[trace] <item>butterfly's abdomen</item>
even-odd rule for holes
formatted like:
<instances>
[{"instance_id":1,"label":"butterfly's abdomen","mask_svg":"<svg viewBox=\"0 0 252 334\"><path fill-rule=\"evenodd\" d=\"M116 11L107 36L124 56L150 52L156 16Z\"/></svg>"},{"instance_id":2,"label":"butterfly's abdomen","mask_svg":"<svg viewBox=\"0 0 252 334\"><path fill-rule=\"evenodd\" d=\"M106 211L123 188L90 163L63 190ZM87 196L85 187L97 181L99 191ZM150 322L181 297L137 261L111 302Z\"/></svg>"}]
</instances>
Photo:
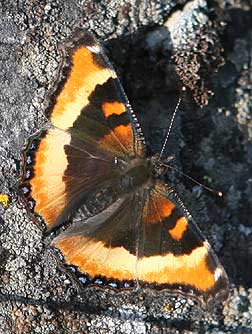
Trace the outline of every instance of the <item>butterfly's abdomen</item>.
<instances>
[{"instance_id":1,"label":"butterfly's abdomen","mask_svg":"<svg viewBox=\"0 0 252 334\"><path fill-rule=\"evenodd\" d=\"M83 204L81 205L80 210L80 211L82 215L83 213L86 218L91 217L101 212L109 206L117 199L118 195L118 190L114 187L105 187L96 192L90 194Z\"/></svg>"}]
</instances>

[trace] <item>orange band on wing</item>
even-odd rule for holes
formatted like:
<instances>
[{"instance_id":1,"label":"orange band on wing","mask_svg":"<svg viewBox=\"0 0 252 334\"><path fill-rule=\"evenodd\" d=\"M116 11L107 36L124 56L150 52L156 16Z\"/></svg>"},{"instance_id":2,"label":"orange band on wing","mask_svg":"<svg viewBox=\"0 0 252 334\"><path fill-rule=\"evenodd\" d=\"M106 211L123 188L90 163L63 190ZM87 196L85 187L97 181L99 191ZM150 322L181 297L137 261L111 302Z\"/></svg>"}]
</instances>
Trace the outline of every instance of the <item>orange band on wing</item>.
<instances>
[{"instance_id":1,"label":"orange band on wing","mask_svg":"<svg viewBox=\"0 0 252 334\"><path fill-rule=\"evenodd\" d=\"M80 272L87 273L92 277L99 275L120 280L133 280L137 277L135 276L136 262L137 260L135 256L129 254L123 247L109 248L105 247L102 242L80 236L73 236L56 241L54 245L61 251L64 256L66 263L76 265Z\"/></svg>"},{"instance_id":2,"label":"orange band on wing","mask_svg":"<svg viewBox=\"0 0 252 334\"><path fill-rule=\"evenodd\" d=\"M169 233L173 239L175 239L177 241L181 240L185 231L187 230L188 224L185 218L186 217L181 217L176 221L176 225L171 229L169 229Z\"/></svg>"},{"instance_id":3,"label":"orange band on wing","mask_svg":"<svg viewBox=\"0 0 252 334\"><path fill-rule=\"evenodd\" d=\"M145 257L137 260L136 256L130 253L124 247L108 247L101 241L84 237L85 236L71 236L64 238L55 241L54 246L58 248L62 253L65 259L66 263L77 266L79 271L88 274L93 277L102 275L109 279L122 280L129 280L138 279L148 283L165 284L184 284L193 286L197 289L204 291L213 288L215 281L214 273L209 270L207 264L208 248L204 245L195 249L189 254L176 256L171 253L162 256L160 255Z\"/></svg>"},{"instance_id":4,"label":"orange band on wing","mask_svg":"<svg viewBox=\"0 0 252 334\"><path fill-rule=\"evenodd\" d=\"M56 103L51 114L51 120L54 125L64 130L71 127L85 106L89 104L89 100L88 99L90 95L94 90L97 85L105 83L110 77L116 77L116 74L112 70L105 67L103 68L98 65L94 60L92 53L85 47L79 47L74 53L71 60L72 65L70 73L56 101Z\"/></svg>"},{"instance_id":5,"label":"orange band on wing","mask_svg":"<svg viewBox=\"0 0 252 334\"><path fill-rule=\"evenodd\" d=\"M105 116L107 118L112 115L114 114L119 115L123 114L126 111L125 106L123 103L115 101L116 102L104 102L102 105L102 109Z\"/></svg>"},{"instance_id":6,"label":"orange band on wing","mask_svg":"<svg viewBox=\"0 0 252 334\"><path fill-rule=\"evenodd\" d=\"M35 209L36 213L42 216L48 226L54 223L64 208L66 200L65 183L62 178L67 167L68 163L66 155L64 151L64 145L69 144L71 139L70 135L61 131L56 129L48 130L48 131L45 137L41 141L35 156L35 164L33 168L34 175L30 181L31 189L31 195L36 204Z\"/></svg>"},{"instance_id":7,"label":"orange band on wing","mask_svg":"<svg viewBox=\"0 0 252 334\"><path fill-rule=\"evenodd\" d=\"M208 253L208 249L204 246L194 249L191 254L187 255L175 256L170 253L164 256L155 256L141 259L138 264L138 270L139 278L150 283L167 284L185 284L193 286L198 289L205 291L213 287L215 283L214 273L209 271L206 260Z\"/></svg>"}]
</instances>

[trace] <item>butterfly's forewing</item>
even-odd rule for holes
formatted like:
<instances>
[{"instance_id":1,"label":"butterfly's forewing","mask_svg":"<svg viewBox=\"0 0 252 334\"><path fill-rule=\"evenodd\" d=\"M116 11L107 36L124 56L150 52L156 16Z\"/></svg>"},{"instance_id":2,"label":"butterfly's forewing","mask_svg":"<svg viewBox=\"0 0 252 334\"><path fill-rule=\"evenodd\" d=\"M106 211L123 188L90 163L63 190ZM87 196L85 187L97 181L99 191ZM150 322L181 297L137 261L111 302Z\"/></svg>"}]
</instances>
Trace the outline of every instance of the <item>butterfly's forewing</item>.
<instances>
[{"instance_id":1,"label":"butterfly's forewing","mask_svg":"<svg viewBox=\"0 0 252 334\"><path fill-rule=\"evenodd\" d=\"M105 150L110 151L117 156L128 156L143 155L144 147L142 132L134 115L116 74L113 68L109 62L101 46L90 33L78 30L70 41L64 44L64 48L62 49L64 61L60 70L64 74L64 78L58 83L49 107L50 119L53 125L63 130L70 131L71 134L76 134L86 141L95 141Z\"/></svg>"},{"instance_id":2,"label":"butterfly's forewing","mask_svg":"<svg viewBox=\"0 0 252 334\"><path fill-rule=\"evenodd\" d=\"M145 285L154 286L159 289L166 288L172 291L180 291L181 293L195 295L203 304L209 304L216 299L226 297L228 292L228 281L226 273L213 252L209 244L201 233L178 197L161 181L157 181L156 185L148 194L145 201L142 219L142 230L137 269L138 278Z\"/></svg>"},{"instance_id":3,"label":"butterfly's forewing","mask_svg":"<svg viewBox=\"0 0 252 334\"><path fill-rule=\"evenodd\" d=\"M138 124L125 96L115 72L109 63L101 47L89 33L78 31L75 35L63 48L64 60L59 71L60 75L56 86L56 90L52 93L48 109L49 119L53 125L51 129L43 132L35 141L31 142L25 153L23 178L21 188L26 196L26 201L31 207L35 206L34 211L44 219L48 230L62 223L85 196L100 189L109 182L112 188L114 178L118 177L115 165L115 157L120 157L126 161L136 155L142 156L144 152L144 143Z\"/></svg>"}]
</instances>

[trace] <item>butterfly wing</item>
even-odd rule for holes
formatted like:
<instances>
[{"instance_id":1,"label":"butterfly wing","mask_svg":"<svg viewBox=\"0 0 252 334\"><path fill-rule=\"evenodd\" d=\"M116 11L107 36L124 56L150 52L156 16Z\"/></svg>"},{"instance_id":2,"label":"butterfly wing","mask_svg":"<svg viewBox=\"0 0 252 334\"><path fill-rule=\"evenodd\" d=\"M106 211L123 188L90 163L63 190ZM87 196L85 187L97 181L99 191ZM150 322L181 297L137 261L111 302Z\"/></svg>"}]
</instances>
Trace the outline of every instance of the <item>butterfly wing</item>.
<instances>
[{"instance_id":1,"label":"butterfly wing","mask_svg":"<svg viewBox=\"0 0 252 334\"><path fill-rule=\"evenodd\" d=\"M117 168L111 155L100 149L96 146L89 145L67 132L54 128L43 133L37 142L33 141L26 155L24 176L23 177L24 182L20 186L26 196L25 198L31 209L34 209L37 215L42 216L48 230L52 229L66 220L71 212L88 197L94 196L97 191L102 188L106 189L106 185L110 182L110 187L115 186L116 181L120 173Z\"/></svg>"},{"instance_id":2,"label":"butterfly wing","mask_svg":"<svg viewBox=\"0 0 252 334\"><path fill-rule=\"evenodd\" d=\"M98 278L105 283L110 282L113 287L119 287L124 288L128 286L133 286L134 282L137 278L136 271L138 243L138 231L141 208L142 202L138 201L135 194L127 195L120 198L109 207L94 217L92 217L85 221L80 221L60 234L53 241L53 246L57 248L64 257L65 263L70 266L75 266L78 270L79 280L83 279L83 275L88 278L88 281L95 283Z\"/></svg>"},{"instance_id":3,"label":"butterfly wing","mask_svg":"<svg viewBox=\"0 0 252 334\"><path fill-rule=\"evenodd\" d=\"M89 195L103 188L108 184L113 188L115 180L121 175L116 167L116 156L126 161L137 155L140 156L144 154L144 143L139 126L126 98L115 72L109 63L101 47L90 33L78 31L75 35L65 46L62 50L64 58L59 71L60 75L56 84L56 90L51 94L48 109L49 118L53 126L48 130L41 133L38 139L31 141L24 155L24 168L21 188L26 198L26 202L38 215L43 217L48 230L62 223L77 206L82 201Z\"/></svg>"},{"instance_id":4,"label":"butterfly wing","mask_svg":"<svg viewBox=\"0 0 252 334\"><path fill-rule=\"evenodd\" d=\"M145 286L154 286L158 288L166 288L172 291L177 291L197 297L204 304L210 304L215 300L226 297L228 292L228 280L225 272L207 241L203 236L190 215L174 192L170 189L162 182L158 181L155 186L147 195L144 205L142 219L142 230L140 246L138 253L138 261L137 268L138 278Z\"/></svg>"},{"instance_id":5,"label":"butterfly wing","mask_svg":"<svg viewBox=\"0 0 252 334\"><path fill-rule=\"evenodd\" d=\"M49 107L50 120L54 126L61 129L80 136L83 140L95 142L103 148L118 156L128 156L143 155L144 147L142 132L121 85L115 72L104 52L101 46L90 33L81 30L77 30L74 36L69 42L65 43L62 50L64 62L61 64L60 73L64 73L63 79L58 79L57 87L52 96Z\"/></svg>"}]
</instances>

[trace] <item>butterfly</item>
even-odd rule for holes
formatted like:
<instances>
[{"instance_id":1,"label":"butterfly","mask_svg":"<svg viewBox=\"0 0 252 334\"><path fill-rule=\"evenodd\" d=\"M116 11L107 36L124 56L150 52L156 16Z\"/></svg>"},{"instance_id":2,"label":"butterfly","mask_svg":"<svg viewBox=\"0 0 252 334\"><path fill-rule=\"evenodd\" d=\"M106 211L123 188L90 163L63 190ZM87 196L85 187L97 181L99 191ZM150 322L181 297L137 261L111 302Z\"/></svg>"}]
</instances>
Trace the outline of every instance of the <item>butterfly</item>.
<instances>
[{"instance_id":1,"label":"butterfly","mask_svg":"<svg viewBox=\"0 0 252 334\"><path fill-rule=\"evenodd\" d=\"M143 133L115 72L107 58L102 47L91 33L78 29L61 49L63 59L53 93L51 93L48 108L48 114L51 126L31 139L24 153L22 181L20 187L24 199L36 222L43 221L47 233L65 224L76 210L81 206L88 218L77 221L53 238L52 247L57 250L66 266L74 272L77 280L82 284L92 284L109 286L115 289L130 289L138 287L162 290L166 289L171 293L178 293L194 297L203 305L209 305L214 301L226 298L228 291L228 280L225 272L207 241L201 233L190 214L172 188L164 180L163 176L166 169L162 159L155 155L147 158L145 151L145 143Z\"/></svg>"}]
</instances>

